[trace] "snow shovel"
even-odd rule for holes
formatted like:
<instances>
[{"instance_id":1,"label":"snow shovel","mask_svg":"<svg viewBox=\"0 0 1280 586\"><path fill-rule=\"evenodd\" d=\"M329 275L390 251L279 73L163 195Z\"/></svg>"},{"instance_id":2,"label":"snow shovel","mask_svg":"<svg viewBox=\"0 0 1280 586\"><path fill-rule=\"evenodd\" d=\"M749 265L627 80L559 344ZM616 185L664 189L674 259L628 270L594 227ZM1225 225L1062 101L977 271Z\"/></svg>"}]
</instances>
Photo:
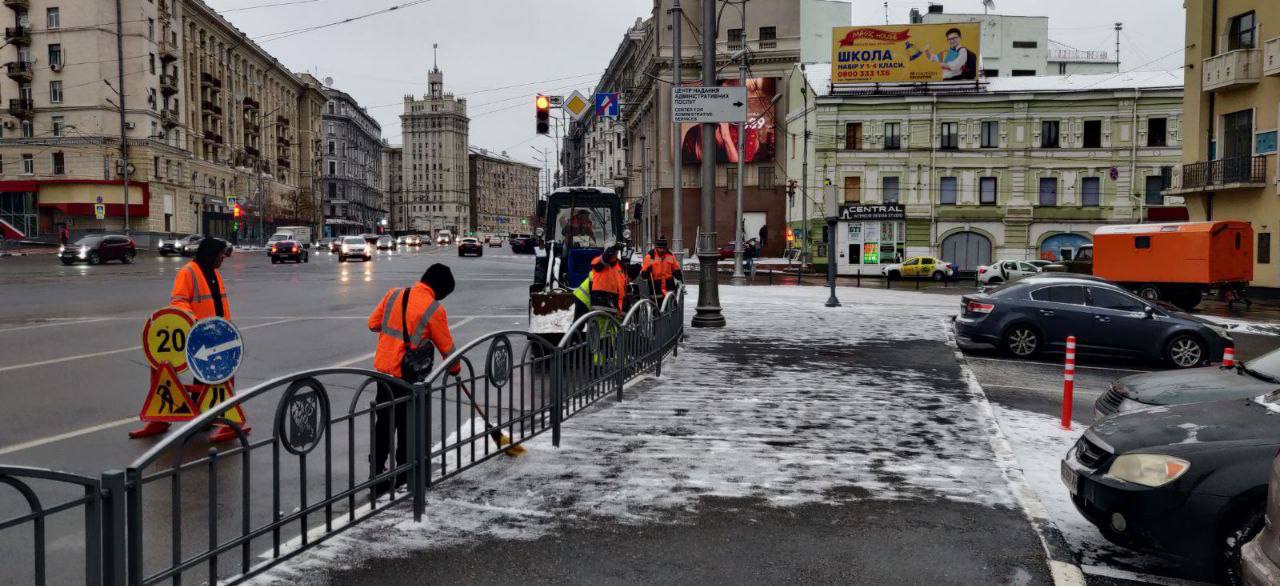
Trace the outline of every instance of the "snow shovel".
<instances>
[{"instance_id":1,"label":"snow shovel","mask_svg":"<svg viewBox=\"0 0 1280 586\"><path fill-rule=\"evenodd\" d=\"M484 420L486 428L490 430L490 435L499 447L509 446L502 451L508 456L516 457L526 453L527 449L521 445L512 445L512 440L504 433L496 429L490 424L486 414L476 401L474 397L466 385L462 383L459 377L458 385L466 395L474 411Z\"/></svg>"}]
</instances>

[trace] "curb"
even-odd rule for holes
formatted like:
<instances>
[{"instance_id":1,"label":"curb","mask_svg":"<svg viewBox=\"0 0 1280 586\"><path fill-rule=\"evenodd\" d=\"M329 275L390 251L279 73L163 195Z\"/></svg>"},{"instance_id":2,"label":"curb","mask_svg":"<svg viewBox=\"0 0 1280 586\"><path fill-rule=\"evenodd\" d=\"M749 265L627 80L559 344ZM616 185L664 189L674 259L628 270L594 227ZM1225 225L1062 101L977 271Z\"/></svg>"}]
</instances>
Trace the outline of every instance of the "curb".
<instances>
[{"instance_id":1,"label":"curb","mask_svg":"<svg viewBox=\"0 0 1280 586\"><path fill-rule=\"evenodd\" d=\"M946 341L955 349L954 354L968 388L978 396L977 406L979 414L988 421L988 438L999 466L1016 500L1042 543L1054 584L1061 586L1083 586L1086 582L1085 575L1065 539L1034 490L1026 481L1013 453L1012 448L1002 430L984 390L969 366L957 343L951 321L945 320Z\"/></svg>"}]
</instances>

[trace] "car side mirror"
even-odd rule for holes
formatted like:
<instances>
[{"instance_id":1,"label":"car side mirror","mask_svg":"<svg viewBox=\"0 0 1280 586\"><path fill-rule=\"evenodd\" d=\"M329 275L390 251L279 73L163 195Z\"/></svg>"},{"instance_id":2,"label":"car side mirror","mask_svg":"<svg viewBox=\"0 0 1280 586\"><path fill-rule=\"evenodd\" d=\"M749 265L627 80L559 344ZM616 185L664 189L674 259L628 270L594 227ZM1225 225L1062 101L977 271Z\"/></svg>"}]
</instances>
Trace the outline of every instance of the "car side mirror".
<instances>
[{"instance_id":1,"label":"car side mirror","mask_svg":"<svg viewBox=\"0 0 1280 586\"><path fill-rule=\"evenodd\" d=\"M1152 319L1154 316L1154 309L1149 306L1144 306L1142 312L1144 316L1144 319Z\"/></svg>"}]
</instances>

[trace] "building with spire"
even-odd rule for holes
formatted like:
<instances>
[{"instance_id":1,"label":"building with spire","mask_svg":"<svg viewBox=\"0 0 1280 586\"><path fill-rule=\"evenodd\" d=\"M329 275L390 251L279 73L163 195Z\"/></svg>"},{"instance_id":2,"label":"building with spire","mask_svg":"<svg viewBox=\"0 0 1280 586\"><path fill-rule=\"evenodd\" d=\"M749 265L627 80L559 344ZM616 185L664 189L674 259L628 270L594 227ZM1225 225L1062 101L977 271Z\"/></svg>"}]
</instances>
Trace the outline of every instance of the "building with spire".
<instances>
[{"instance_id":1,"label":"building with spire","mask_svg":"<svg viewBox=\"0 0 1280 586\"><path fill-rule=\"evenodd\" d=\"M434 234L441 230L450 230L455 235L468 229L471 217L468 172L469 120L466 113L466 100L444 91L443 74L433 58L433 67L428 76L428 93L419 99L412 95L405 95L402 117L403 146L398 156L401 167L401 190L391 194L393 231Z\"/></svg>"}]
</instances>

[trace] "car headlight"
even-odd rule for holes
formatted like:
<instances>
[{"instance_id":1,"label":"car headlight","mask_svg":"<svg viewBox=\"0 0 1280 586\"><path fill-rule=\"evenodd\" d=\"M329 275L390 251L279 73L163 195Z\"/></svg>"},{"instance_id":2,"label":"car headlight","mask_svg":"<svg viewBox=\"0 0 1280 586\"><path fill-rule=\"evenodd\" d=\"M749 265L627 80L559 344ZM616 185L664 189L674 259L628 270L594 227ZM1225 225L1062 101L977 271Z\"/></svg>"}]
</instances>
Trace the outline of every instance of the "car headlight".
<instances>
[{"instance_id":1,"label":"car headlight","mask_svg":"<svg viewBox=\"0 0 1280 586\"><path fill-rule=\"evenodd\" d=\"M1190 465L1188 461L1170 456L1155 454L1126 454L1118 457L1109 467L1106 476L1112 478L1149 487L1159 487L1175 480L1187 472Z\"/></svg>"},{"instance_id":2,"label":"car headlight","mask_svg":"<svg viewBox=\"0 0 1280 586\"><path fill-rule=\"evenodd\" d=\"M89 249L87 246L80 246L78 253L79 258L86 258L89 251Z\"/></svg>"},{"instance_id":3,"label":"car headlight","mask_svg":"<svg viewBox=\"0 0 1280 586\"><path fill-rule=\"evenodd\" d=\"M64 245L60 245L59 248L59 252L60 254L66 251L66 246Z\"/></svg>"}]
</instances>

